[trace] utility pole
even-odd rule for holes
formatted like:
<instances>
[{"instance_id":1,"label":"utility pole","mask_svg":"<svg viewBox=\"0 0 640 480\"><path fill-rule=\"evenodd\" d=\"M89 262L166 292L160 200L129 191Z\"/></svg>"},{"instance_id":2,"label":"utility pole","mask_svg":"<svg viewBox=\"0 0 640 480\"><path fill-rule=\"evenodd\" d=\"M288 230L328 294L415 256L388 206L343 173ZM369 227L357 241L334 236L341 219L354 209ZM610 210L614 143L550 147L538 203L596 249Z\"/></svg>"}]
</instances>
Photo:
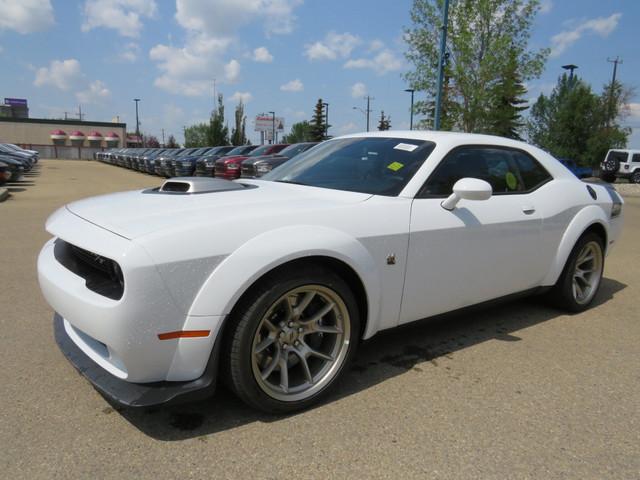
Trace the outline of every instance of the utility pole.
<instances>
[{"instance_id":1,"label":"utility pole","mask_svg":"<svg viewBox=\"0 0 640 480\"><path fill-rule=\"evenodd\" d=\"M614 112L613 103L615 90L615 86L617 69L618 63L622 64L624 62L621 60L619 60L619 56L616 56L616 59L614 60L607 58L607 62L614 63L613 75L612 78L610 95L609 102L609 113L607 116L607 121L606 123L607 127L610 126L610 123L613 119L613 110Z\"/></svg>"},{"instance_id":2,"label":"utility pole","mask_svg":"<svg viewBox=\"0 0 640 480\"><path fill-rule=\"evenodd\" d=\"M371 113L370 106L370 100L372 100L376 99L369 96L365 97L367 101L366 117L367 119L367 127L366 131L369 132L370 130L369 125L370 125L369 121L370 117L370 111Z\"/></svg>"},{"instance_id":3,"label":"utility pole","mask_svg":"<svg viewBox=\"0 0 640 480\"><path fill-rule=\"evenodd\" d=\"M607 57L607 62L614 63L613 75L612 80L612 85L615 83L616 79L617 66L618 64L622 64L624 62L621 60L619 60L619 56L617 56L615 60L611 60L608 58Z\"/></svg>"},{"instance_id":4,"label":"utility pole","mask_svg":"<svg viewBox=\"0 0 640 480\"><path fill-rule=\"evenodd\" d=\"M79 121L82 121L84 116L84 115L81 110L81 106L79 106L77 116L78 114Z\"/></svg>"}]
</instances>

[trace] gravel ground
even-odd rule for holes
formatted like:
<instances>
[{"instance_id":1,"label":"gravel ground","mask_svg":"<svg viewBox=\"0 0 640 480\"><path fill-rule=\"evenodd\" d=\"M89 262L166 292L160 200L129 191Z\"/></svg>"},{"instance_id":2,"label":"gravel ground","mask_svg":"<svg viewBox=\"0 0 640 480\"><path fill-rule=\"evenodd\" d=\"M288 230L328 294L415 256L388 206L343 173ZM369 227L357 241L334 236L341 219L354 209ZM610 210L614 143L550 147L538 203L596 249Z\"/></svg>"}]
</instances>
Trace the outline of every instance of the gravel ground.
<instances>
[{"instance_id":1,"label":"gravel ground","mask_svg":"<svg viewBox=\"0 0 640 480\"><path fill-rule=\"evenodd\" d=\"M192 404L134 410L110 406L75 370L57 349L51 327L53 312L41 296L35 271L38 252L50 235L43 229L46 218L62 204L92 195L160 185L159 178L93 162L43 160L22 184L9 187L11 196L0 204L3 284L0 290L0 478L14 480L150 479L318 479L523 480L542 479L565 480L640 479L640 289L638 237L640 233L640 185L615 184L636 193L626 194L625 228L607 261L598 299L588 311L570 316L531 298L435 322L421 322L380 334L362 345L345 380L327 400L315 408L290 416L268 416L251 410L222 387L212 399Z\"/></svg>"}]
</instances>

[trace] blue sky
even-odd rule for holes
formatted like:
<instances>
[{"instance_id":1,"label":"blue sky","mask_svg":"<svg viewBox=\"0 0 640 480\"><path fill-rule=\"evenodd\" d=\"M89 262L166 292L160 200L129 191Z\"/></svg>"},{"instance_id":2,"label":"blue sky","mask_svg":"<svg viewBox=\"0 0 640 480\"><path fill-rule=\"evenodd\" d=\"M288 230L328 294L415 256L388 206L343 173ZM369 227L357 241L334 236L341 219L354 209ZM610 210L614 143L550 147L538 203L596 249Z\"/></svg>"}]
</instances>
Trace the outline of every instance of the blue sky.
<instances>
[{"instance_id":1,"label":"blue sky","mask_svg":"<svg viewBox=\"0 0 640 480\"><path fill-rule=\"evenodd\" d=\"M222 94L230 127L238 99L244 100L248 135L253 144L261 140L253 125L254 116L272 111L285 119L285 133L293 123L311 119L318 97L329 104L330 133L334 136L366 130L366 96L371 97L370 129L375 130L382 110L391 118L392 129L408 129L410 97L401 74L411 69L404 57L403 29L410 26L411 0L175 0L0 0L0 56L3 71L0 80L0 97L27 98L32 118L60 118L76 116L80 106L86 120L109 121L116 116L135 131L135 98L139 98L140 131L160 138L173 134L181 143L183 127L206 121L214 104L214 88ZM638 0L543 0L530 43L531 49L552 48L543 77L528 82L530 100L551 91L566 64L579 65L576 73L598 91L612 78L614 64L606 60L620 59L616 77L631 87L640 85L640 48L637 38L640 4ZM633 101L627 124L635 129L629 145L640 149L640 88Z\"/></svg>"}]
</instances>

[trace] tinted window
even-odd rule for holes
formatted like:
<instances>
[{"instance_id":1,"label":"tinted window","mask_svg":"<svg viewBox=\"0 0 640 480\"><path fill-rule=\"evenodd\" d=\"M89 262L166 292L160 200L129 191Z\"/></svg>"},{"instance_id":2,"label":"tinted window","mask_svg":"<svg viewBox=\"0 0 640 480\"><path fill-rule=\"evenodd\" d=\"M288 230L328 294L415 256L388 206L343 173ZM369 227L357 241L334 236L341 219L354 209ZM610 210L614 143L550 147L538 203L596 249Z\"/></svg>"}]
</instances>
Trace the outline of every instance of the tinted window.
<instances>
[{"instance_id":1,"label":"tinted window","mask_svg":"<svg viewBox=\"0 0 640 480\"><path fill-rule=\"evenodd\" d=\"M266 180L296 183L326 188L391 196L397 195L420 167L434 148L434 144L423 140L373 137L346 138L327 141L298 155L262 178Z\"/></svg>"},{"instance_id":2,"label":"tinted window","mask_svg":"<svg viewBox=\"0 0 640 480\"><path fill-rule=\"evenodd\" d=\"M481 179L487 181L492 187L494 194L508 194L528 192L536 188L551 179L551 175L533 158L525 152L517 150L495 147L462 147L454 150L447 155L428 179L418 195L422 197L439 196L447 196L451 194L455 183L462 178L468 177Z\"/></svg>"}]
</instances>

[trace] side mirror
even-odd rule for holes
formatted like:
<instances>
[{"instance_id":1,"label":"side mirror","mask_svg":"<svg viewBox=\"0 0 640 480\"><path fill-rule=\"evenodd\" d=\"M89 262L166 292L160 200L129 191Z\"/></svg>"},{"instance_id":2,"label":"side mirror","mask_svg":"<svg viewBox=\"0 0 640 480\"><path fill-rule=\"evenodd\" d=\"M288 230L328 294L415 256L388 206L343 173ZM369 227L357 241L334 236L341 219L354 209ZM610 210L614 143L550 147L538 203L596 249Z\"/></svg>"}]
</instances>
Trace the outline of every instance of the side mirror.
<instances>
[{"instance_id":1,"label":"side mirror","mask_svg":"<svg viewBox=\"0 0 640 480\"><path fill-rule=\"evenodd\" d=\"M474 178L462 178L455 183L453 187L453 193L445 200L440 204L443 208L450 211L454 209L457 204L461 199L472 200L488 200L492 195L492 186L486 181Z\"/></svg>"}]
</instances>

